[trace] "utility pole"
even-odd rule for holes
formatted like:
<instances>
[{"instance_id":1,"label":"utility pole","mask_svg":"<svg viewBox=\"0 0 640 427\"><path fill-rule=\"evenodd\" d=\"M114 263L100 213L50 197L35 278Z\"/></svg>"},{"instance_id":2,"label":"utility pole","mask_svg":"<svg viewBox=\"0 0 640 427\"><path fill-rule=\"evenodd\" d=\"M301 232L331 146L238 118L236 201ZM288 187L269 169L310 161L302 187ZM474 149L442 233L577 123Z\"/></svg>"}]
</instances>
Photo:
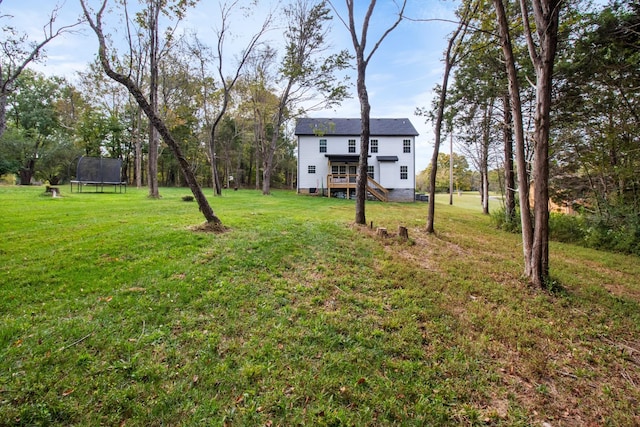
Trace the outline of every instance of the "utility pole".
<instances>
[{"instance_id":1,"label":"utility pole","mask_svg":"<svg viewBox=\"0 0 640 427\"><path fill-rule=\"evenodd\" d=\"M449 177L450 181L449 190L449 196L450 194L449 203L451 205L453 205L453 133L451 133L450 136L450 172Z\"/></svg>"}]
</instances>

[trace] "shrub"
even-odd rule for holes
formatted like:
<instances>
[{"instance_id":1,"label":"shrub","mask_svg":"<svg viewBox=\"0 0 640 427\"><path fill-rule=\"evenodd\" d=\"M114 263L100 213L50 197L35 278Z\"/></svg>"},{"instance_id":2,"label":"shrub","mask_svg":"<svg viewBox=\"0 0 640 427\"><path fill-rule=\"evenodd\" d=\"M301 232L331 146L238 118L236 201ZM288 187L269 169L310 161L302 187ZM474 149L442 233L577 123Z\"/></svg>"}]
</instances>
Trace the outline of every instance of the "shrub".
<instances>
[{"instance_id":1,"label":"shrub","mask_svg":"<svg viewBox=\"0 0 640 427\"><path fill-rule=\"evenodd\" d=\"M559 213L551 213L549 219L550 235L550 239L556 241L568 243L575 243L579 244L584 242L585 234L585 221L583 216L573 215L567 215Z\"/></svg>"},{"instance_id":2,"label":"shrub","mask_svg":"<svg viewBox=\"0 0 640 427\"><path fill-rule=\"evenodd\" d=\"M518 208L511 219L506 214L506 210L504 206L500 208L492 211L490 215L491 215L491 221L493 222L497 229L512 233L521 233L521 226L520 213Z\"/></svg>"},{"instance_id":3,"label":"shrub","mask_svg":"<svg viewBox=\"0 0 640 427\"><path fill-rule=\"evenodd\" d=\"M590 220L585 230L584 244L588 247L593 248L631 254L640 255L640 219L627 217L623 220L613 221L608 221L601 217L594 216Z\"/></svg>"},{"instance_id":4,"label":"shrub","mask_svg":"<svg viewBox=\"0 0 640 427\"><path fill-rule=\"evenodd\" d=\"M0 184L2 184L15 185L17 181L16 176L15 174L11 173L3 175L0 175Z\"/></svg>"},{"instance_id":5,"label":"shrub","mask_svg":"<svg viewBox=\"0 0 640 427\"><path fill-rule=\"evenodd\" d=\"M595 249L629 254L640 255L640 216L631 214L611 215L607 217L600 215L568 215L556 213L551 213L549 219L549 239L554 241L575 244ZM521 233L520 215L518 211L512 219L507 218L504 207L491 212L491 220L498 229L513 233Z\"/></svg>"}]
</instances>

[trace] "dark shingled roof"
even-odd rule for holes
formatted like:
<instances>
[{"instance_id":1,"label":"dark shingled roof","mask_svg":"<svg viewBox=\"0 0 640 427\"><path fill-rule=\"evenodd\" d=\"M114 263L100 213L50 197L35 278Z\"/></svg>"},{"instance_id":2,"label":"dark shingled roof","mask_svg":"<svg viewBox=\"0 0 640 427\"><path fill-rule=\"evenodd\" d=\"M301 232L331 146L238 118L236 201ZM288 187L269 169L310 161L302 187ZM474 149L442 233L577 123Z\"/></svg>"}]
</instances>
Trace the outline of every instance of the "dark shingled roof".
<instances>
[{"instance_id":1,"label":"dark shingled roof","mask_svg":"<svg viewBox=\"0 0 640 427\"><path fill-rule=\"evenodd\" d=\"M359 155L333 155L325 154L325 158L326 157L332 162L357 162L359 159Z\"/></svg>"},{"instance_id":2,"label":"dark shingled roof","mask_svg":"<svg viewBox=\"0 0 640 427\"><path fill-rule=\"evenodd\" d=\"M377 160L380 162L396 162L399 160L398 156L377 156Z\"/></svg>"},{"instance_id":3,"label":"dark shingled roof","mask_svg":"<svg viewBox=\"0 0 640 427\"><path fill-rule=\"evenodd\" d=\"M311 135L356 136L361 134L361 119L339 118L300 118L297 122L295 132L296 135ZM418 133L408 118L372 118L370 121L370 132L371 136L418 136Z\"/></svg>"}]
</instances>

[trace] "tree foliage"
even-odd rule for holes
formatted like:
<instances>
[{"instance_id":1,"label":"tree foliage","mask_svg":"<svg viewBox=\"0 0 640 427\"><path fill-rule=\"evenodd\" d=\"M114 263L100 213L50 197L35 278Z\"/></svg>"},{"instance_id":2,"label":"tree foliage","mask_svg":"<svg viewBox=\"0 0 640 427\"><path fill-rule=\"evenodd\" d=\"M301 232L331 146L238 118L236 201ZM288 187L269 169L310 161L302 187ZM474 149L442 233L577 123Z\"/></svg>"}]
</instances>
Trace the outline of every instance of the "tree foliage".
<instances>
[{"instance_id":1,"label":"tree foliage","mask_svg":"<svg viewBox=\"0 0 640 427\"><path fill-rule=\"evenodd\" d=\"M572 53L560 66L562 73L562 84L558 89L558 105L556 119L560 124L556 130L556 142L554 146L554 177L552 181L553 196L557 200L567 200L584 207L602 217L612 215L622 207L627 206L636 212L640 209L640 134L639 130L640 119L640 7L635 1L615 2L598 12L585 15L574 43Z\"/></svg>"},{"instance_id":2,"label":"tree foliage","mask_svg":"<svg viewBox=\"0 0 640 427\"><path fill-rule=\"evenodd\" d=\"M473 189L473 174L469 167L467 160L464 156L454 152L453 155L453 163L454 191L469 191ZM438 160L436 178L436 185L435 192L446 192L449 190L450 174L450 163L451 155L444 153L439 153ZM416 178L416 190L423 192L430 191L431 164L427 168L420 172Z\"/></svg>"}]
</instances>

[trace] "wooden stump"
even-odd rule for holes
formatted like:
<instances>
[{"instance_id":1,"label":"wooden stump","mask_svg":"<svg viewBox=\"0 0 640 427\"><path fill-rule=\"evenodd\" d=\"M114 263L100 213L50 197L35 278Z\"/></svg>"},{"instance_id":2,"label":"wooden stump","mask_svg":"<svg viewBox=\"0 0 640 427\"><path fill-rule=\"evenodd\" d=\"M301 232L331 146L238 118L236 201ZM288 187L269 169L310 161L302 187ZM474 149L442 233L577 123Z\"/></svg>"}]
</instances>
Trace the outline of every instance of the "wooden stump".
<instances>
[{"instance_id":1,"label":"wooden stump","mask_svg":"<svg viewBox=\"0 0 640 427\"><path fill-rule=\"evenodd\" d=\"M407 228L403 226L399 226L398 230L398 234L400 238L404 240L408 240L409 236L408 235L408 230Z\"/></svg>"},{"instance_id":2,"label":"wooden stump","mask_svg":"<svg viewBox=\"0 0 640 427\"><path fill-rule=\"evenodd\" d=\"M60 190L58 189L60 188L47 186L46 188L46 192L51 193L51 196L55 198L56 197L60 197Z\"/></svg>"},{"instance_id":3,"label":"wooden stump","mask_svg":"<svg viewBox=\"0 0 640 427\"><path fill-rule=\"evenodd\" d=\"M385 238L388 237L387 229L382 227L378 227L377 230L376 234L381 237Z\"/></svg>"}]
</instances>

